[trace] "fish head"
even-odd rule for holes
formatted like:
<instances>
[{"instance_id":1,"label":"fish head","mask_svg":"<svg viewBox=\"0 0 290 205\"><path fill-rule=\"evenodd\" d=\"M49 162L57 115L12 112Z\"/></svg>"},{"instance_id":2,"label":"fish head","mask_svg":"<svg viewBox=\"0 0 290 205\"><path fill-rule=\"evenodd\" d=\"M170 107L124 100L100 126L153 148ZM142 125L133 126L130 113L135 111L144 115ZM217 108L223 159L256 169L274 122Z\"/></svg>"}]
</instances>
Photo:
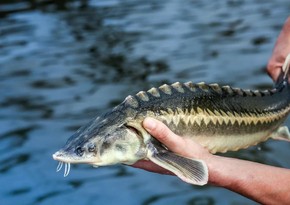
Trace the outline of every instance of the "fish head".
<instances>
[{"instance_id":1,"label":"fish head","mask_svg":"<svg viewBox=\"0 0 290 205\"><path fill-rule=\"evenodd\" d=\"M66 163L83 163L90 164L94 166L105 166L119 163L132 164L145 157L145 146L143 142L142 135L138 130L130 126L127 126L128 117L124 116L124 112L117 112L115 111L93 120L87 125L79 129L75 134L70 137L64 147L52 155L54 159Z\"/></svg>"}]
</instances>

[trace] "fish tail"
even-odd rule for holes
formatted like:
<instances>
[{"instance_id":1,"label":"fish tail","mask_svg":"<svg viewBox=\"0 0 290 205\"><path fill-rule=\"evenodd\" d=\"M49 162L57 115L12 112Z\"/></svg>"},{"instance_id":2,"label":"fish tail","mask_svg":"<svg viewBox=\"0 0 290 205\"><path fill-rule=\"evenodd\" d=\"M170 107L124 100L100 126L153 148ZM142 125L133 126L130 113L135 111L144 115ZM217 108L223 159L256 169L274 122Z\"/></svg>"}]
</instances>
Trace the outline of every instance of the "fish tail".
<instances>
[{"instance_id":1,"label":"fish tail","mask_svg":"<svg viewBox=\"0 0 290 205\"><path fill-rule=\"evenodd\" d=\"M286 58L284 63L282 67L282 70L278 78L276 85L276 87L280 87L282 85L289 85L289 80L288 75L289 77L290 57L290 53L289 53Z\"/></svg>"}]
</instances>

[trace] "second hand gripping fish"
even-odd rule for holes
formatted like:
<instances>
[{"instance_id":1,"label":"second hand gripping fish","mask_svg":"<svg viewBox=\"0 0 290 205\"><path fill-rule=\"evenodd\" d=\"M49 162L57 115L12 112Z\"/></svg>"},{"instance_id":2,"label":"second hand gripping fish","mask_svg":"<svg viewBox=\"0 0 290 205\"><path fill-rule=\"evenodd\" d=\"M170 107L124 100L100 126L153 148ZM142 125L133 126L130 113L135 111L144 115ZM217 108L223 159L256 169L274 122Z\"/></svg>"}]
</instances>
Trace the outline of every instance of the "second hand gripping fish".
<instances>
[{"instance_id":1,"label":"second hand gripping fish","mask_svg":"<svg viewBox=\"0 0 290 205\"><path fill-rule=\"evenodd\" d=\"M208 180L208 172L207 165L202 160L186 158L173 153L153 137L141 126L145 117L152 117L165 123L172 131L181 136L192 139L208 149L211 153L233 151L248 147L271 138L290 140L288 128L280 126L286 118L290 110L290 88L288 80L288 73L290 61L290 55L288 55L278 81L273 89L264 91L246 90L213 84L208 85L203 83L194 84L190 82L182 84L177 82L171 85L163 85L158 88L152 88L146 92L142 91L133 96L128 96L122 103L103 115L94 119L69 138L65 146L53 155L54 159L59 161L58 172L65 163L65 177L69 172L71 163L84 163L96 166L106 166L121 163L130 165L142 159L149 160L174 173L185 182L197 185L205 185Z\"/></svg>"}]
</instances>

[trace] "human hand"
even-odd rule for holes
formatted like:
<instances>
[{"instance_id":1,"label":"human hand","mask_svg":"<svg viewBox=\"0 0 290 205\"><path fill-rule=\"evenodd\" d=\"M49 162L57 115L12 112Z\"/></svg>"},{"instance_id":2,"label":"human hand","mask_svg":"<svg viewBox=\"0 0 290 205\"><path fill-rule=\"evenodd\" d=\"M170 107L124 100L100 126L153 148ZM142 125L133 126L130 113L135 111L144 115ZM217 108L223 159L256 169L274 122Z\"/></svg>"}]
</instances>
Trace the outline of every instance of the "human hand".
<instances>
[{"instance_id":1,"label":"human hand","mask_svg":"<svg viewBox=\"0 0 290 205\"><path fill-rule=\"evenodd\" d=\"M271 78L276 82L278 79L279 75L281 71L282 66L287 56L290 52L290 17L288 17L278 37L275 45L273 51L272 55L268 62L267 69L267 71Z\"/></svg>"},{"instance_id":2,"label":"human hand","mask_svg":"<svg viewBox=\"0 0 290 205\"><path fill-rule=\"evenodd\" d=\"M143 122L143 126L149 133L166 146L169 150L185 157L200 159L206 163L208 167L209 175L208 183L225 188L238 193L261 204L288 204L290 200L289 190L290 176L290 171L287 169L279 168L248 161L237 159L224 157L210 154L204 147L187 138L178 136L169 130L169 128L162 123L151 118L146 118ZM144 169L148 171L164 174L174 174L149 161L143 160L134 164L133 167ZM273 188L273 184L276 184L279 183L279 188Z\"/></svg>"},{"instance_id":3,"label":"human hand","mask_svg":"<svg viewBox=\"0 0 290 205\"><path fill-rule=\"evenodd\" d=\"M169 150L177 154L188 158L192 158L204 160L208 159L212 156L206 149L199 144L192 141L192 140L185 137L181 137L173 133L166 125L159 121L152 118L144 118L143 125L146 130L154 137L159 141L165 145ZM145 170L162 174L169 174L173 175L173 173L157 165L150 161L146 160L141 160L132 165L133 167L140 168Z\"/></svg>"}]
</instances>

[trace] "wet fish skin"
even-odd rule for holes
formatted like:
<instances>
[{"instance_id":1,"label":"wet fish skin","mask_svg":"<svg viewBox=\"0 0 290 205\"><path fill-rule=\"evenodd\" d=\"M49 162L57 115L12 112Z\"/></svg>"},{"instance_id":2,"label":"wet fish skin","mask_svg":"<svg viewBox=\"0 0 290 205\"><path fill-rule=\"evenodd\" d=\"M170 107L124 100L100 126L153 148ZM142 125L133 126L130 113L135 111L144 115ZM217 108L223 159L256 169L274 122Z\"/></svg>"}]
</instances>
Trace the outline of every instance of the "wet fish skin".
<instances>
[{"instance_id":1,"label":"wet fish skin","mask_svg":"<svg viewBox=\"0 0 290 205\"><path fill-rule=\"evenodd\" d=\"M288 56L283 67L280 80L273 89L263 91L251 90L245 90L228 86L220 86L216 84L194 83L190 82L182 84L178 82L171 85L163 85L157 88L152 88L146 92L142 91L133 96L128 96L124 101L109 112L93 120L87 125L83 127L67 141L66 146L53 155L53 159L67 163L87 163L96 166L104 166L119 163L131 164L142 159L147 159L171 171L183 180L189 183L203 185L207 183L208 177L207 165L203 161L196 159L190 159L176 155L165 148L161 143L156 140L141 126L145 117L152 117L165 123L172 131L181 136L189 138L199 143L205 147L212 153L242 149L266 140L271 137L276 138L281 136L285 139L290 139L288 128L280 126L286 118L290 110L290 89L287 77L289 68L290 56Z\"/></svg>"},{"instance_id":2,"label":"wet fish skin","mask_svg":"<svg viewBox=\"0 0 290 205\"><path fill-rule=\"evenodd\" d=\"M280 87L269 90L261 91L244 90L230 87L231 86L219 86L215 84L208 85L203 83L195 84L189 82L184 84L180 83L176 83L172 85L164 85L155 89L155 94L158 92L159 97L152 96L150 90L141 96L137 94L135 97L131 96L131 101L135 101L139 104L138 113L135 120L129 124L137 129L141 129L139 125L147 115L162 121L173 131L177 134L187 137L192 138L206 147L213 153L230 151L241 149L265 140L270 137L270 133L277 129L287 116L289 112L290 93L288 85L281 85Z\"/></svg>"}]
</instances>

